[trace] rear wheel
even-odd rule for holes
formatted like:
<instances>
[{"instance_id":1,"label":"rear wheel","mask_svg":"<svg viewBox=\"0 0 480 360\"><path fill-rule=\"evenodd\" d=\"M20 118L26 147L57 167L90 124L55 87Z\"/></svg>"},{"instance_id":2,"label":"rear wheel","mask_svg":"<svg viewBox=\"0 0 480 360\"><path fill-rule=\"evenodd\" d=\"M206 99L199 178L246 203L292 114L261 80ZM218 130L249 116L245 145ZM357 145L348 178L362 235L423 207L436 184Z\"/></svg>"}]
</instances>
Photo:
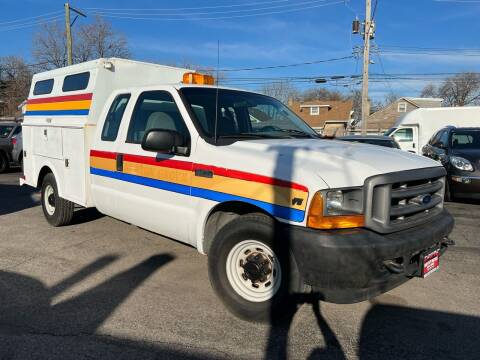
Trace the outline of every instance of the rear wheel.
<instances>
[{"instance_id":1,"label":"rear wheel","mask_svg":"<svg viewBox=\"0 0 480 360\"><path fill-rule=\"evenodd\" d=\"M72 220L74 209L74 203L71 202L62 198L58 194L58 190L54 174L50 173L45 176L42 184L41 195L41 202L44 215L48 222L53 226L61 226L69 224Z\"/></svg>"},{"instance_id":2,"label":"rear wheel","mask_svg":"<svg viewBox=\"0 0 480 360\"><path fill-rule=\"evenodd\" d=\"M0 152L0 173L3 173L7 171L9 167L9 163L7 158L6 158L5 154L4 154Z\"/></svg>"},{"instance_id":3,"label":"rear wheel","mask_svg":"<svg viewBox=\"0 0 480 360\"><path fill-rule=\"evenodd\" d=\"M208 255L210 280L214 290L225 305L233 314L245 320L267 322L295 310L296 306L295 296L305 291L296 263L287 246L280 246L282 239L275 243L275 220L261 214L242 215L224 226L216 236Z\"/></svg>"}]
</instances>

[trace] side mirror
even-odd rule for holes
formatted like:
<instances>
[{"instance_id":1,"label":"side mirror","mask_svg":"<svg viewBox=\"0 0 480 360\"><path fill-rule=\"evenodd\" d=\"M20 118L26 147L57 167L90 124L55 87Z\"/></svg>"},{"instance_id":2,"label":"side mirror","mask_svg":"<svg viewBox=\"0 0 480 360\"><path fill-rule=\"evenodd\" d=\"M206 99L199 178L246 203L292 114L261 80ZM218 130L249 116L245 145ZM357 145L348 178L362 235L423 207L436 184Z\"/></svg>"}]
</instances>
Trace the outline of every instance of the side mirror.
<instances>
[{"instance_id":1,"label":"side mirror","mask_svg":"<svg viewBox=\"0 0 480 360\"><path fill-rule=\"evenodd\" d=\"M149 129L145 134L142 141L141 145L143 150L161 153L171 154L177 152L177 148L182 155L186 155L182 152L188 152L183 150L182 151L183 142L183 138L181 134L177 132L172 130L156 129Z\"/></svg>"}]
</instances>

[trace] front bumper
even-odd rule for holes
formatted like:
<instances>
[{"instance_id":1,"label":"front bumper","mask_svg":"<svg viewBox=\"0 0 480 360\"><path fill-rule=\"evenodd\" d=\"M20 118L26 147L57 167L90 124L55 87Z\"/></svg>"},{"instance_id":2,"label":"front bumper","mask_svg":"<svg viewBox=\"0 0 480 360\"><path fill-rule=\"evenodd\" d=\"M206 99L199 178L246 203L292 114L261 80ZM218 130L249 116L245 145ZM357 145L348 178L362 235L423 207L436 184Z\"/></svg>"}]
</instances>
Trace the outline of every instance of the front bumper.
<instances>
[{"instance_id":1,"label":"front bumper","mask_svg":"<svg viewBox=\"0 0 480 360\"><path fill-rule=\"evenodd\" d=\"M362 301L387 291L420 274L419 256L422 251L435 247L440 248L444 252L447 246L447 237L453 228L454 222L453 217L444 209L439 215L425 224L401 231L389 234L380 234L364 228L327 231L322 231L294 226L289 228L291 242L290 247L305 283L312 286L314 290L323 300L336 303L352 303Z\"/></svg>"},{"instance_id":2,"label":"front bumper","mask_svg":"<svg viewBox=\"0 0 480 360\"><path fill-rule=\"evenodd\" d=\"M480 199L480 176L456 175L453 174L449 176L449 184L452 195L459 198L463 198Z\"/></svg>"}]
</instances>

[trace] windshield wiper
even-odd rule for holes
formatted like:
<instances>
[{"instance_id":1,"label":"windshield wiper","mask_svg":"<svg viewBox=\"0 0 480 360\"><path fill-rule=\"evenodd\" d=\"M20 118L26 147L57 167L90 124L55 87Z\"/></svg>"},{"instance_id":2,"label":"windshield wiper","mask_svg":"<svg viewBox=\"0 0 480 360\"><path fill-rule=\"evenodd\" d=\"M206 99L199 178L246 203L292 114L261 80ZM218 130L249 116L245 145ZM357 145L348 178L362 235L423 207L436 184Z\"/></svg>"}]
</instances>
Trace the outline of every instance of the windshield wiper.
<instances>
[{"instance_id":1,"label":"windshield wiper","mask_svg":"<svg viewBox=\"0 0 480 360\"><path fill-rule=\"evenodd\" d=\"M290 134L293 136L295 136L300 137L298 136L311 138L316 137L312 134L310 134L300 130L292 129L280 129L279 131L285 132Z\"/></svg>"},{"instance_id":2,"label":"windshield wiper","mask_svg":"<svg viewBox=\"0 0 480 360\"><path fill-rule=\"evenodd\" d=\"M247 139L264 138L278 138L278 136L270 135L266 134L254 133L237 133L239 134L219 135L218 138L243 138Z\"/></svg>"}]
</instances>

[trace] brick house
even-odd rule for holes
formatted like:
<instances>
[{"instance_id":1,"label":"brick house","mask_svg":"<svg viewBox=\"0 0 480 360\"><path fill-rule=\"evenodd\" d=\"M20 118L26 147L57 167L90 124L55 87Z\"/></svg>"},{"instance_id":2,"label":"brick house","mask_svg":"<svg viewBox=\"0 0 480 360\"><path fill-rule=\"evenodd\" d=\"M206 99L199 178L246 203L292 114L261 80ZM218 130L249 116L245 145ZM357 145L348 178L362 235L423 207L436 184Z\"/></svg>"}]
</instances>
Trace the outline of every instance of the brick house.
<instances>
[{"instance_id":1,"label":"brick house","mask_svg":"<svg viewBox=\"0 0 480 360\"><path fill-rule=\"evenodd\" d=\"M353 102L351 101L315 100L302 102L289 100L288 104L291 109L314 129L322 129L324 126L326 121L345 121L349 124L352 118L353 110Z\"/></svg>"},{"instance_id":2,"label":"brick house","mask_svg":"<svg viewBox=\"0 0 480 360\"><path fill-rule=\"evenodd\" d=\"M413 110L420 108L424 108L441 107L443 99L439 98L424 98L402 97L394 102L383 108L371 114L368 119L368 129L382 132L388 129L394 125L398 118ZM360 127L360 124L356 125Z\"/></svg>"}]
</instances>

